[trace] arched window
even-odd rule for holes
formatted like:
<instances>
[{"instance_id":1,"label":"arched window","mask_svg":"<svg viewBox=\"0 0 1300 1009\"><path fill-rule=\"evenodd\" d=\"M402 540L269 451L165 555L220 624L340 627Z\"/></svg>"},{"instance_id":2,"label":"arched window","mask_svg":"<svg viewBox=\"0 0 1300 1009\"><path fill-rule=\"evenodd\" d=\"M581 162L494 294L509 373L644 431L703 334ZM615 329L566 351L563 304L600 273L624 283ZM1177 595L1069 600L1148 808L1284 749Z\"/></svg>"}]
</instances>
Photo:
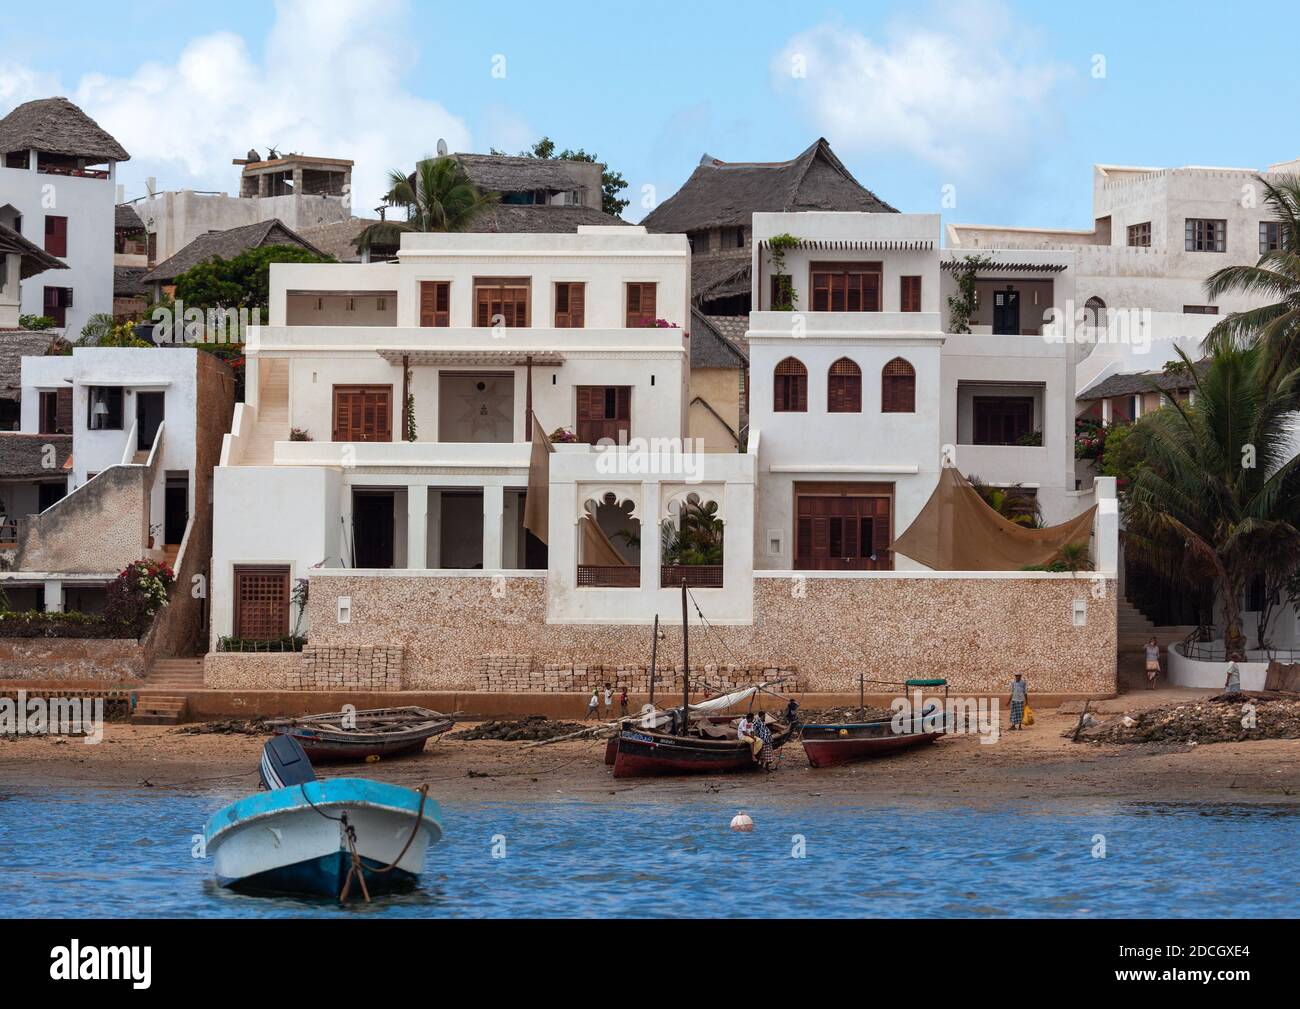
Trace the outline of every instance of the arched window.
<instances>
[{"instance_id":1,"label":"arched window","mask_svg":"<svg viewBox=\"0 0 1300 1009\"><path fill-rule=\"evenodd\" d=\"M1085 325L1096 327L1100 326L1104 327L1107 323L1105 302L1100 298L1095 296L1088 299L1085 305Z\"/></svg>"},{"instance_id":2,"label":"arched window","mask_svg":"<svg viewBox=\"0 0 1300 1009\"><path fill-rule=\"evenodd\" d=\"M895 358L886 364L882 372L882 412L897 413L915 413L915 369L903 358Z\"/></svg>"},{"instance_id":3,"label":"arched window","mask_svg":"<svg viewBox=\"0 0 1300 1009\"><path fill-rule=\"evenodd\" d=\"M834 413L860 413L862 408L861 383L861 370L857 364L848 358L842 358L831 364L828 375L827 411Z\"/></svg>"},{"instance_id":4,"label":"arched window","mask_svg":"<svg viewBox=\"0 0 1300 1009\"><path fill-rule=\"evenodd\" d=\"M808 408L807 403L807 369L797 358L787 357L776 365L774 376L774 412L806 412Z\"/></svg>"}]
</instances>

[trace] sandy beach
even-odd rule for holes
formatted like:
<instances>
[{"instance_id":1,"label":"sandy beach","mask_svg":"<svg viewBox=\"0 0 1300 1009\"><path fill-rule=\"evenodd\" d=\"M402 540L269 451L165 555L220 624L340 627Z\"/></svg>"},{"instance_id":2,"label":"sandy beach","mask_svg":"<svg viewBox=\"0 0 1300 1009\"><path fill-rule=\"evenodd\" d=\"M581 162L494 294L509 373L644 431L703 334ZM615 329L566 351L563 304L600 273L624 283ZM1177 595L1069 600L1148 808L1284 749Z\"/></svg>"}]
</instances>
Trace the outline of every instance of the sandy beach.
<instances>
[{"instance_id":1,"label":"sandy beach","mask_svg":"<svg viewBox=\"0 0 1300 1009\"><path fill-rule=\"evenodd\" d=\"M725 794L742 803L851 801L894 804L922 801L966 803L1072 800L1103 800L1300 803L1300 740L1266 740L1198 745L1176 744L1102 745L1073 743L1061 734L1077 724L1077 711L1039 711L1035 725L1017 733L1003 732L996 744L981 743L977 736L948 737L922 749L865 763L811 770L798 742L784 748L776 772L687 778L615 780L602 761L603 741L577 740L530 748L519 742L441 738L420 755L362 765L332 765L319 769L326 776L357 774L411 786L429 782L431 794L442 801L475 802L574 799L586 801L645 801ZM186 732L174 727L109 723L98 746L60 737L0 737L0 791L92 787L252 791L256 786L256 767L264 736ZM1103 711L1128 711L1168 701L1170 692L1131 693L1103 704Z\"/></svg>"}]
</instances>

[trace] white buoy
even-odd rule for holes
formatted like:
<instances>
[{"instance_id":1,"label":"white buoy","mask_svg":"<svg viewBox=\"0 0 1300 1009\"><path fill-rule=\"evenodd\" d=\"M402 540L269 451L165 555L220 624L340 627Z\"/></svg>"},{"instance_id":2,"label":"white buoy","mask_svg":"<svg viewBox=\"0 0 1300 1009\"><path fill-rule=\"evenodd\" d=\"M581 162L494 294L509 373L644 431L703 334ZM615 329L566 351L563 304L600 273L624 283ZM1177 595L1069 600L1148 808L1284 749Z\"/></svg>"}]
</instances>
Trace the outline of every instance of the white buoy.
<instances>
[{"instance_id":1,"label":"white buoy","mask_svg":"<svg viewBox=\"0 0 1300 1009\"><path fill-rule=\"evenodd\" d=\"M740 811L732 820L729 827L734 831L743 832L752 832L754 829L754 823L751 817L744 811Z\"/></svg>"}]
</instances>

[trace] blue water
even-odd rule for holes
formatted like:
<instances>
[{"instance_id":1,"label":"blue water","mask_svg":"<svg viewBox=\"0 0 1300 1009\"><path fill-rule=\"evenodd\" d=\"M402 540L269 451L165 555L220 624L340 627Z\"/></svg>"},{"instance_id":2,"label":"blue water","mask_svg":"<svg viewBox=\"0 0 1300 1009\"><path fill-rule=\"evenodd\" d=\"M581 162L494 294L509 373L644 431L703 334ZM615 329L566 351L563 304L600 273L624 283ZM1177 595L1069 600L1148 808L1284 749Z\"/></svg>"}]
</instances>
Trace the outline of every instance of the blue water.
<instances>
[{"instance_id":1,"label":"blue water","mask_svg":"<svg viewBox=\"0 0 1300 1009\"><path fill-rule=\"evenodd\" d=\"M220 889L211 880L211 861L191 857L192 834L234 794L90 790L72 793L22 792L0 797L0 916L270 917L311 914L415 917L606 916L721 916L750 914L760 893L769 912L801 917L997 916L1300 917L1300 862L1286 855L1300 843L1300 808L1171 804L1001 806L992 808L749 807L757 830L743 835L726 829L735 808L711 802L602 804L543 802L443 806L444 839L431 848L419 890L343 909L330 902L243 896ZM1104 835L1105 858L1094 857L1098 835Z\"/></svg>"}]
</instances>

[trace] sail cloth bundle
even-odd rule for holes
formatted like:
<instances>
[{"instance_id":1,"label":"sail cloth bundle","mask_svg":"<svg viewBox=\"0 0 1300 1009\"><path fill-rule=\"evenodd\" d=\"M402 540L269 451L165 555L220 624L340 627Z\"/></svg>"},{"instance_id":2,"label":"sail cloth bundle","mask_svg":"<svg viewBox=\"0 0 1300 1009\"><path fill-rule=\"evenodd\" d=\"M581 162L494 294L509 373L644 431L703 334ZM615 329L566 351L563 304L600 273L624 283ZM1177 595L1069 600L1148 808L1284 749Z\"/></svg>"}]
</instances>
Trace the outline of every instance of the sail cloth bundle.
<instances>
[{"instance_id":1,"label":"sail cloth bundle","mask_svg":"<svg viewBox=\"0 0 1300 1009\"><path fill-rule=\"evenodd\" d=\"M532 446L523 521L523 526L543 543L549 543L549 456L554 453L554 447L534 413L531 417L531 438Z\"/></svg>"},{"instance_id":2,"label":"sail cloth bundle","mask_svg":"<svg viewBox=\"0 0 1300 1009\"><path fill-rule=\"evenodd\" d=\"M891 549L935 570L974 571L1019 570L1049 563L1063 546L1089 543L1097 506L1062 524L1036 529L1027 528L1007 520L990 507L956 468L948 466L942 470L936 489L907 530L893 542Z\"/></svg>"}]
</instances>

